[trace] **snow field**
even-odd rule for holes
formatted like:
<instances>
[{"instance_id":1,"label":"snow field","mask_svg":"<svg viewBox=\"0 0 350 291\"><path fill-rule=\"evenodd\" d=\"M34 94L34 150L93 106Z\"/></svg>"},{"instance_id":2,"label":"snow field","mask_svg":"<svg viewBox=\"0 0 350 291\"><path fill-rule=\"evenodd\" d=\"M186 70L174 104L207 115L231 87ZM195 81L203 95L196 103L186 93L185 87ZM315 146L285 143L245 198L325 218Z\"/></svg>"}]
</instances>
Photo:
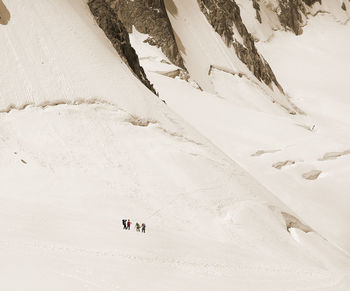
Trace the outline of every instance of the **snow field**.
<instances>
[{"instance_id":1,"label":"snow field","mask_svg":"<svg viewBox=\"0 0 350 291\"><path fill-rule=\"evenodd\" d=\"M284 32L275 32L270 41L257 43L258 48L270 64L278 78L293 102L306 113L295 116L289 116L265 97L267 93L250 81L220 70L213 70L212 75L215 86L215 95L197 90L180 80L173 80L152 72L152 68L147 68L150 78L168 105L259 180L263 184L307 221L314 228L341 248L349 252L349 236L348 186L347 177L349 155L341 154L350 150L348 131L348 91L346 78L349 65L347 61L349 26L334 22L334 16L320 15L309 20L309 25L304 28L304 35L298 36ZM321 174L314 180L305 179L310 174L317 171ZM324 155L338 153L334 159L322 160ZM258 151L273 151L258 157L251 157ZM179 27L184 18L179 15L175 17ZM278 171L274 165L287 163ZM195 50L200 48L189 45L191 49ZM205 28L197 26L198 30Z\"/></svg>"},{"instance_id":2,"label":"snow field","mask_svg":"<svg viewBox=\"0 0 350 291\"><path fill-rule=\"evenodd\" d=\"M282 211L297 215L238 165L174 113L136 79L119 57L92 19L85 1L52 0L4 1L12 16L9 24L0 28L0 39L5 45L0 52L1 63L0 166L0 262L1 290L231 290L233 286L239 290L305 290L346 291L349 285L348 268L350 259L315 233L304 233L292 228L288 233ZM257 131L278 121L288 125L290 120L277 105L261 101L261 106L252 108L255 93L247 100L227 94L220 98L212 94L200 92L182 81L172 79L153 73L150 78L156 81L162 95L173 108L232 157L231 144L253 154L264 134L257 135L257 141L248 144L224 129L230 121L235 126L245 115L250 116L249 124L257 124ZM147 224L147 234L122 230L122 218ZM187 98L180 108L189 112L195 108L198 120L192 119L177 107L175 97ZM249 82L242 85L241 93L251 86L252 92L262 92ZM306 130L299 126L289 126L293 135ZM237 120L230 119L231 112L219 113L236 107ZM224 120L225 126L208 119L208 115ZM253 135L237 129L248 142ZM280 130L276 129L271 136L277 141ZM177 95L170 92L169 88L176 88ZM213 77L224 78L219 71ZM265 122L256 122L257 116Z\"/></svg>"},{"instance_id":3,"label":"snow field","mask_svg":"<svg viewBox=\"0 0 350 291\"><path fill-rule=\"evenodd\" d=\"M30 107L1 114L1 174L3 188L1 192L1 234L0 245L2 262L1 266L6 276L1 285L12 290L42 290L46 288L53 290L138 290L173 290L197 288L210 291L215 285L223 291L233 284L243 290L256 290L257 283L262 290L269 290L281 285L286 291L309 286L311 290L343 290L340 285L346 279L338 266L344 258L325 255L310 256L287 231L278 206L264 196L264 190L246 174L216 153L209 144L200 145L166 133L157 123L137 127L130 122L130 115L110 105L99 104L49 106L45 108ZM148 224L146 235L122 230L121 220L125 217ZM322 251L322 238L317 237L313 245L319 245Z\"/></svg>"}]
</instances>

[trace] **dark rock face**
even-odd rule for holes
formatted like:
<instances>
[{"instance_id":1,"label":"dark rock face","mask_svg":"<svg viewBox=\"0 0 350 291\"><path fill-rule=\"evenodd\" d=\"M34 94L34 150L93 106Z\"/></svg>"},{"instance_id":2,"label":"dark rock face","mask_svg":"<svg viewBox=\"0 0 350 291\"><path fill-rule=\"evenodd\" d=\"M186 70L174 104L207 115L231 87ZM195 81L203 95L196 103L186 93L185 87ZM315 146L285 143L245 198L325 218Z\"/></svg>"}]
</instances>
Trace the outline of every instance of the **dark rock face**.
<instances>
[{"instance_id":1,"label":"dark rock face","mask_svg":"<svg viewBox=\"0 0 350 291\"><path fill-rule=\"evenodd\" d=\"M293 31L296 35L298 35L302 33L303 16L305 13L305 7L301 0L297 0L293 1L289 0L280 0L280 12L278 15L280 21L282 25L283 26L287 29L289 29Z\"/></svg>"},{"instance_id":2,"label":"dark rock face","mask_svg":"<svg viewBox=\"0 0 350 291\"><path fill-rule=\"evenodd\" d=\"M345 11L346 11L346 7L344 2L343 1L341 8Z\"/></svg>"},{"instance_id":3,"label":"dark rock face","mask_svg":"<svg viewBox=\"0 0 350 291\"><path fill-rule=\"evenodd\" d=\"M152 92L156 94L156 92L147 77L143 69L140 65L138 56L135 51L132 47L130 43L129 35L123 24L119 19L117 14L112 10L105 0L89 0L88 4L91 11L97 23L104 32L115 48L118 52L121 57L124 61L132 70L145 86L149 88Z\"/></svg>"},{"instance_id":4,"label":"dark rock face","mask_svg":"<svg viewBox=\"0 0 350 291\"><path fill-rule=\"evenodd\" d=\"M104 0L118 16L118 17L124 25L129 33L131 33L133 25L139 32L150 35L146 41L148 44L159 47L172 63L182 68L186 68L184 66L183 60L179 52L174 35L164 4L164 0L136 0L132 1L128 0Z\"/></svg>"},{"instance_id":5,"label":"dark rock face","mask_svg":"<svg viewBox=\"0 0 350 291\"><path fill-rule=\"evenodd\" d=\"M286 29L291 30L297 35L299 35L303 33L302 27L304 23L303 21L303 17L306 17L307 13L306 6L311 6L317 2L321 4L321 0L279 0L280 12L278 16L281 23Z\"/></svg>"},{"instance_id":6,"label":"dark rock face","mask_svg":"<svg viewBox=\"0 0 350 291\"><path fill-rule=\"evenodd\" d=\"M10 13L6 6L5 5L2 0L0 0L0 24L5 25L7 25L11 17Z\"/></svg>"},{"instance_id":7,"label":"dark rock face","mask_svg":"<svg viewBox=\"0 0 350 291\"><path fill-rule=\"evenodd\" d=\"M262 24L262 21L260 13L260 6L257 0L252 0L253 2L253 7L256 11L256 17L260 24L261 22Z\"/></svg>"},{"instance_id":8,"label":"dark rock face","mask_svg":"<svg viewBox=\"0 0 350 291\"><path fill-rule=\"evenodd\" d=\"M308 13L307 8L313 6L317 2L321 4L321 0L278 0L278 8L276 12L280 22L283 27L287 30L293 31L297 36L303 33L302 27L305 23L305 19L307 18ZM257 16L258 21L261 23L260 11L260 7L259 2L262 0L253 0L253 6L256 10Z\"/></svg>"},{"instance_id":9,"label":"dark rock face","mask_svg":"<svg viewBox=\"0 0 350 291\"><path fill-rule=\"evenodd\" d=\"M228 46L232 45L233 46L238 57L260 81L262 81L269 86L274 83L282 93L284 91L278 82L268 63L265 60L258 52L255 45L254 40L244 24L240 15L240 9L234 0L197 0L202 11L215 30L225 41ZM243 40L243 44L242 44L235 40L233 30L234 24ZM256 9L260 9L257 1L254 1ZM260 13L258 17L260 18Z\"/></svg>"}]
</instances>

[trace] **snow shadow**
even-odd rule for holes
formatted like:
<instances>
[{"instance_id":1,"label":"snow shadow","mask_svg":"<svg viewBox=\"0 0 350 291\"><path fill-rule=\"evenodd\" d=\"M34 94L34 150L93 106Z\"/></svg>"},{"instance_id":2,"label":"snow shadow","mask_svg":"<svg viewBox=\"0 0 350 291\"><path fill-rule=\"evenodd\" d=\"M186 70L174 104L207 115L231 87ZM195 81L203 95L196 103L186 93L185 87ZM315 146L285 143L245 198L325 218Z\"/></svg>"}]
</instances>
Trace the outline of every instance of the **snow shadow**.
<instances>
[{"instance_id":1,"label":"snow shadow","mask_svg":"<svg viewBox=\"0 0 350 291\"><path fill-rule=\"evenodd\" d=\"M6 6L5 5L2 0L0 0L0 24L5 25L7 25L11 17L10 13Z\"/></svg>"},{"instance_id":2,"label":"snow shadow","mask_svg":"<svg viewBox=\"0 0 350 291\"><path fill-rule=\"evenodd\" d=\"M186 55L186 50L184 45L179 37L175 31L172 32L174 32L174 36L176 41L177 46L179 50L182 54Z\"/></svg>"},{"instance_id":3,"label":"snow shadow","mask_svg":"<svg viewBox=\"0 0 350 291\"><path fill-rule=\"evenodd\" d=\"M178 15L178 10L173 0L165 0L164 3L167 11L171 13L174 16Z\"/></svg>"}]
</instances>

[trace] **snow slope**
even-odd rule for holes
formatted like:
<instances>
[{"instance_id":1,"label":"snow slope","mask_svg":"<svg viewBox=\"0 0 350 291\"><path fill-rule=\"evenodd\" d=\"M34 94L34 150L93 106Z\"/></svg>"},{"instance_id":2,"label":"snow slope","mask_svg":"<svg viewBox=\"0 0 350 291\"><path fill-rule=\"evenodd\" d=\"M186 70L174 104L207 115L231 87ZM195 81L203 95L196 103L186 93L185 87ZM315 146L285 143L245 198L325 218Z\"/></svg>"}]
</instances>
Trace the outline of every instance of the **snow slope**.
<instances>
[{"instance_id":1,"label":"snow slope","mask_svg":"<svg viewBox=\"0 0 350 291\"><path fill-rule=\"evenodd\" d=\"M304 28L304 34L298 37L286 32L276 32L271 41L258 43L259 49L270 64L294 103L306 113L295 116L289 116L261 98L263 93L247 81L223 72L216 72L216 81L220 90L218 94L212 94L196 90L183 81L170 79L153 73L149 75L159 91L162 98L178 113L247 170L323 235L337 245L350 253L348 178L349 168L349 110L347 72L350 65L347 56L350 46L348 35L350 26L335 22L331 16L321 15L309 20L309 25ZM309 180L315 172L321 175L314 180Z\"/></svg>"},{"instance_id":2,"label":"snow slope","mask_svg":"<svg viewBox=\"0 0 350 291\"><path fill-rule=\"evenodd\" d=\"M5 110L11 107L20 107L27 104L36 104L62 102L71 102L90 99L104 100L118 105L135 114L147 114L148 101L154 98L153 94L145 92L142 84L135 82L135 78L128 67L124 64L102 31L98 30L84 0L68 1L50 1L6 1L5 3L12 16L8 25L1 27L0 41L3 45L0 53L1 63L0 74L7 78L1 78L0 109ZM118 93L126 92L134 98Z\"/></svg>"},{"instance_id":3,"label":"snow slope","mask_svg":"<svg viewBox=\"0 0 350 291\"><path fill-rule=\"evenodd\" d=\"M220 35L215 32L200 9L197 0L191 0L185 1L177 0L165 1L166 7L170 21L174 31L179 49L184 61L185 66L189 72L192 79L205 91L222 96L221 88L226 86L225 95L234 95L235 89L230 86L235 75L243 75L245 79L251 83L253 87L257 87L261 93L254 97L256 102L276 102L290 112L294 112L294 108L273 83L273 90L263 83L259 82L252 72L250 72L246 65L240 61L233 47L227 47ZM212 66L216 70L228 72L226 80L221 78L219 83L212 70ZM234 26L236 42L244 43L240 35ZM263 94L263 101L259 100Z\"/></svg>"},{"instance_id":4,"label":"snow slope","mask_svg":"<svg viewBox=\"0 0 350 291\"><path fill-rule=\"evenodd\" d=\"M253 6L253 1L240 0L236 0L241 12L241 17L249 32L258 40L267 41L274 36L274 32L285 30L281 24L278 15L280 12L280 5L278 0L264 0L258 1L260 9L261 24L256 17L256 11ZM320 13L321 14L326 14L330 16L336 21L343 24L347 23L350 18L350 5L349 1L337 0L324 0L320 1L316 1L311 7L305 4L305 11L307 16L301 14L303 26L308 24L309 20L312 21L313 17ZM345 9L341 8L344 4Z\"/></svg>"},{"instance_id":5,"label":"snow slope","mask_svg":"<svg viewBox=\"0 0 350 291\"><path fill-rule=\"evenodd\" d=\"M287 231L291 215L296 215L239 166L188 125L138 81L120 59L90 16L85 1L54 0L3 1L11 14L11 19L7 26L0 26L0 41L4 44L0 53L1 66L0 161L0 250L1 290L211 290L230 290L233 286L240 290L349 290L349 258L314 232L303 233L300 221ZM147 224L147 234L123 231L120 223L124 217Z\"/></svg>"},{"instance_id":6,"label":"snow slope","mask_svg":"<svg viewBox=\"0 0 350 291\"><path fill-rule=\"evenodd\" d=\"M262 195L265 191L228 159L218 153L208 144L197 144L202 141L191 142L175 134L167 134L157 123L146 126L136 126L130 123L130 115L110 105L98 104L48 106L44 108L33 107L1 114L1 208L0 268L3 275L0 284L2 290L214 290L228 290L233 284L240 290L269 290L276 289L291 290L307 288L311 290L347 290L349 282L348 275L349 259L315 234L293 231L293 236L288 233L279 208L269 198ZM147 235L122 231L120 220L125 217L148 224Z\"/></svg>"}]
</instances>

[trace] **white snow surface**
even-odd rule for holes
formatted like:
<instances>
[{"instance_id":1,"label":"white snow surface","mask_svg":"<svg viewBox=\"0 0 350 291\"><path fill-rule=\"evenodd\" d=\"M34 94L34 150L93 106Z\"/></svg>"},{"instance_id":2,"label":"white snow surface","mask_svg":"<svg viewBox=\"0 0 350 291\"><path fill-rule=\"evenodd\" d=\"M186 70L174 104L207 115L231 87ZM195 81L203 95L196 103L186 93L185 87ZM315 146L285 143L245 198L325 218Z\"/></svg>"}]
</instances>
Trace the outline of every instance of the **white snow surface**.
<instances>
[{"instance_id":1,"label":"white snow surface","mask_svg":"<svg viewBox=\"0 0 350 291\"><path fill-rule=\"evenodd\" d=\"M1 63L0 74L7 78L1 78L0 109L5 110L11 107L21 107L27 104L38 104L70 102L85 100L101 100L115 104L133 114L149 114L149 118L160 118L161 113L156 116L150 116L156 112L150 109L150 100L154 98L153 94L146 91L140 82L135 82L136 78L122 61L102 31L97 29L85 0L66 1L61 0L35 1L4 1L11 14L11 19L8 25L1 26L0 41L2 48L0 52ZM128 92L129 96L124 95L119 92Z\"/></svg>"},{"instance_id":2,"label":"white snow surface","mask_svg":"<svg viewBox=\"0 0 350 291\"><path fill-rule=\"evenodd\" d=\"M247 67L237 56L233 47L227 47L220 35L216 33L200 9L197 0L189 0L185 1L177 0L165 1L166 9L176 37L177 43L184 61L184 64L193 80L204 90L211 93L221 95L218 91L218 87L226 87L226 94L234 95L235 90L228 90L232 87L229 81L217 83L217 78L211 74L213 67L231 74L236 75L241 74L252 83L252 86L258 86L259 90L263 92L264 99L278 103L289 112L294 112L293 107L283 94L273 85L273 90L263 83L261 83ZM240 35L236 31L235 35L236 41L240 41Z\"/></svg>"},{"instance_id":3,"label":"white snow surface","mask_svg":"<svg viewBox=\"0 0 350 291\"><path fill-rule=\"evenodd\" d=\"M262 0L258 1L259 7L260 8L259 12L261 19L261 24L256 17L256 10L254 9L252 0L235 0L240 9L242 19L248 30L257 40L266 41L273 37L275 30L286 30L281 24L278 17L280 10L279 0ZM306 26L311 19L318 14L325 14L331 16L336 21L340 23L345 24L350 20L350 2L341 0L322 0L321 3L315 2L311 7L305 4L304 4L306 15L301 15L303 24L302 26ZM344 4L345 10L342 7Z\"/></svg>"},{"instance_id":4,"label":"white snow surface","mask_svg":"<svg viewBox=\"0 0 350 291\"><path fill-rule=\"evenodd\" d=\"M317 235L292 235L288 233L277 202L247 174L207 144L201 145L165 131L156 123L145 126L136 126L130 123L133 117L111 105L99 104L49 106L45 108L32 107L1 114L1 164L2 190L0 195L1 231L0 248L1 290L200 290L229 290L233 284L241 290L261 290L307 288L311 290L347 290L349 259ZM121 230L121 220L124 216L147 224L147 234Z\"/></svg>"},{"instance_id":5,"label":"white snow surface","mask_svg":"<svg viewBox=\"0 0 350 291\"><path fill-rule=\"evenodd\" d=\"M12 15L8 26L0 26L1 95L0 132L0 252L1 290L200 290L264 290L299 290L348 291L350 284L350 258L315 232L305 233L298 229L288 230L281 211L300 217L305 214L291 210L292 204L287 206L226 155L174 113L159 99L140 83L121 60L91 16L85 1L54 0L3 1ZM190 120L202 133L206 128L197 125L205 121L203 107L213 106L207 117L207 124L221 116L226 119L228 115L215 109L228 98L198 91L185 82L151 73L165 99L188 120L169 88L175 88L181 97L199 98L182 104L189 110L203 97L203 106L197 108L198 120ZM264 101L253 109L249 100L233 98L225 104L236 104L242 111L272 121L290 122L281 108ZM146 234L122 230L121 221L124 217L147 224ZM207 136L232 156L215 136L206 131ZM226 140L233 141L233 132L227 132ZM213 128L219 129L219 123L212 122ZM217 72L218 81L224 78ZM247 81L246 88L254 87Z\"/></svg>"},{"instance_id":6,"label":"white snow surface","mask_svg":"<svg viewBox=\"0 0 350 291\"><path fill-rule=\"evenodd\" d=\"M269 42L258 42L258 48L271 65L277 77L294 103L306 113L295 116L288 115L262 98L263 92L259 91L251 82L221 71L215 73L219 90L216 95L196 90L184 82L177 80L176 85L171 79L155 74L149 75L167 104L248 171L325 237L346 251L350 253L349 212L349 148L349 113L350 108L347 77L350 64L347 56L350 46L348 35L350 26L334 21L334 17L326 14L321 14L310 19L301 36L296 36L288 32L277 31ZM315 180L311 181L304 178L310 171L321 171L321 175ZM287 161L291 161L279 170L273 166ZM177 89L169 90L172 86Z\"/></svg>"}]
</instances>

